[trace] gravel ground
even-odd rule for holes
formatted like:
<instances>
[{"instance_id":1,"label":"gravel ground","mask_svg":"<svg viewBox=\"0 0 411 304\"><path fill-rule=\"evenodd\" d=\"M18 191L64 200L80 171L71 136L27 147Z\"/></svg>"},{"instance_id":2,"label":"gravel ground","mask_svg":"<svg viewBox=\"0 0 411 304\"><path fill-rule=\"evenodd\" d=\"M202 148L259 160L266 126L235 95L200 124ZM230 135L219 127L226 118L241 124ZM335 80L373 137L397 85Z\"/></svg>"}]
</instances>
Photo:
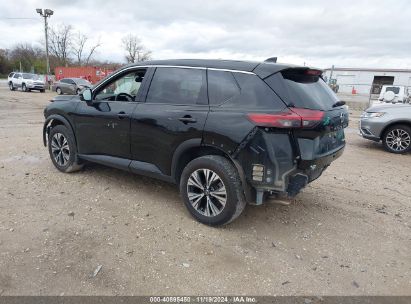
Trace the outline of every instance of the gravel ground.
<instances>
[{"instance_id":1,"label":"gravel ground","mask_svg":"<svg viewBox=\"0 0 411 304\"><path fill-rule=\"evenodd\" d=\"M3 85L0 92L0 295L149 295L156 294L179 295L185 294L314 295L411 295L411 214L410 177L411 155L395 155L384 152L381 145L364 140L356 135L357 113L353 113L351 125L347 132L347 147L343 156L332 164L322 177L308 186L291 205L268 204L261 206L248 206L242 216L229 226L217 229L202 225L193 220L183 206L176 187L162 182L97 165L89 165L81 173L61 174L53 166L42 143L43 108L54 94L11 92Z\"/></svg>"}]
</instances>

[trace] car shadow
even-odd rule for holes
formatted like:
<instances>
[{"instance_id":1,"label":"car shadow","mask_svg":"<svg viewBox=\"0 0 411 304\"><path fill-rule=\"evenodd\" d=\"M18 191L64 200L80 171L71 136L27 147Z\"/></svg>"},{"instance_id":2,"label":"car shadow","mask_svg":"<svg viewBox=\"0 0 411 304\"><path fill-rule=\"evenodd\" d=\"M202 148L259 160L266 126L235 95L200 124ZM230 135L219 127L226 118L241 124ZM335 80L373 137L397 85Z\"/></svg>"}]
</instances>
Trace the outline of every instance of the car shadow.
<instances>
[{"instance_id":1,"label":"car shadow","mask_svg":"<svg viewBox=\"0 0 411 304\"><path fill-rule=\"evenodd\" d=\"M247 205L241 215L231 223L219 228L240 231L247 231L250 227L265 226L262 230L283 229L290 232L296 229L292 223L299 222L306 212L310 213L313 209L317 208L313 202L316 198L305 200L303 193L296 199L289 205L284 205L272 202L265 202L262 206ZM170 206L170 210L164 212L168 214L172 214L174 209L180 216L192 219L188 211L187 211L179 194L179 190L177 185L152 178L105 166L93 163L88 163L84 168L83 173L95 177L104 184L115 183L119 183L124 190L129 191L135 188L146 193L147 195L155 193L155 199L159 201L164 201Z\"/></svg>"}]
</instances>

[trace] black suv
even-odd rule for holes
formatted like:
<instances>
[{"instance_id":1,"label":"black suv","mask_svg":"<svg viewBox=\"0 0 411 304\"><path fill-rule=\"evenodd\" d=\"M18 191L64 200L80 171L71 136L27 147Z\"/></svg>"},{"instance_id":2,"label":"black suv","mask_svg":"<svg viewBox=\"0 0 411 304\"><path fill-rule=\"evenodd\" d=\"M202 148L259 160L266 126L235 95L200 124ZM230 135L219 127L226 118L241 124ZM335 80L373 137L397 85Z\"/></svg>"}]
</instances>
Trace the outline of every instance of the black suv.
<instances>
[{"instance_id":1,"label":"black suv","mask_svg":"<svg viewBox=\"0 0 411 304\"><path fill-rule=\"evenodd\" d=\"M239 216L247 203L260 205L269 197L293 197L307 184L320 176L330 163L342 154L345 144L344 129L348 124L348 110L322 79L320 70L266 62L231 61L221 60L165 60L126 65L78 96L57 96L44 112L46 119L43 132L44 145L48 147L52 162L61 172L71 172L81 169L85 162L90 161L179 184L181 194L188 210L198 221L210 225L219 225L228 223Z\"/></svg>"}]
</instances>

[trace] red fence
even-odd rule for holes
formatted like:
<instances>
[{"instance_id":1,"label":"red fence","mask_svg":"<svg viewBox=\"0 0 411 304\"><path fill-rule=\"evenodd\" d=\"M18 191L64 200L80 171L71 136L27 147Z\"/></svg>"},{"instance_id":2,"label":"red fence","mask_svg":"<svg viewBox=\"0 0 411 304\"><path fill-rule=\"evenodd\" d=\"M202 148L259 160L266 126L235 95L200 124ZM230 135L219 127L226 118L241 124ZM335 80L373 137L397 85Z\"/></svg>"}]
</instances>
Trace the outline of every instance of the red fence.
<instances>
[{"instance_id":1,"label":"red fence","mask_svg":"<svg viewBox=\"0 0 411 304\"><path fill-rule=\"evenodd\" d=\"M114 71L105 68L89 66L85 66L81 67L55 67L55 76L57 81L63 78L81 78L89 80L90 82L94 84L113 72Z\"/></svg>"}]
</instances>

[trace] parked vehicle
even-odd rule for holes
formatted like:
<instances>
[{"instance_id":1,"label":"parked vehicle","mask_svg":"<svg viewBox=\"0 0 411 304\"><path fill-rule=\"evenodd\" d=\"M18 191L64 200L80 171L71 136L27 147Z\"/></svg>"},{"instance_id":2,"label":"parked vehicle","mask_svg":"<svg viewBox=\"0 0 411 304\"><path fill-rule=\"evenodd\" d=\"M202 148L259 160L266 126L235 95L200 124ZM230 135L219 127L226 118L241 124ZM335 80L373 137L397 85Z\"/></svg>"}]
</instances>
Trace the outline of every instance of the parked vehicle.
<instances>
[{"instance_id":1,"label":"parked vehicle","mask_svg":"<svg viewBox=\"0 0 411 304\"><path fill-rule=\"evenodd\" d=\"M79 94L83 89L92 87L92 84L88 81L84 79L80 78L65 78L58 81L53 84L51 90L57 92L59 95L64 94L69 94L73 95L75 94Z\"/></svg>"},{"instance_id":2,"label":"parked vehicle","mask_svg":"<svg viewBox=\"0 0 411 304\"><path fill-rule=\"evenodd\" d=\"M339 89L339 85L337 83L337 79L330 79L329 84L330 88L336 93L338 93Z\"/></svg>"},{"instance_id":3,"label":"parked vehicle","mask_svg":"<svg viewBox=\"0 0 411 304\"><path fill-rule=\"evenodd\" d=\"M78 96L56 96L53 103L49 104L45 110L45 122L43 132L44 145L48 147L51 159L56 168L63 172L72 172L81 169L86 160L179 184L181 195L188 210L198 221L210 225L219 225L228 223L239 216L247 203L260 205L267 197L293 197L310 182L318 178L329 165L342 154L345 146L344 128L348 126L348 110L321 78L321 71L314 69L281 64L215 60L166 60L131 64L115 72L91 89L86 89Z\"/></svg>"},{"instance_id":4,"label":"parked vehicle","mask_svg":"<svg viewBox=\"0 0 411 304\"><path fill-rule=\"evenodd\" d=\"M27 92L31 91L32 90L37 90L43 93L45 92L45 84L44 82L38 75L29 73L25 73L15 72L9 81L9 88L13 91L18 88L21 88L22 91Z\"/></svg>"},{"instance_id":5,"label":"parked vehicle","mask_svg":"<svg viewBox=\"0 0 411 304\"><path fill-rule=\"evenodd\" d=\"M9 86L10 84L12 79L15 73L16 72L12 72L8 75L8 79L7 80Z\"/></svg>"},{"instance_id":6,"label":"parked vehicle","mask_svg":"<svg viewBox=\"0 0 411 304\"><path fill-rule=\"evenodd\" d=\"M410 98L409 93L405 86L389 85L384 85L381 90L378 100L383 103L408 103L410 102Z\"/></svg>"},{"instance_id":7,"label":"parked vehicle","mask_svg":"<svg viewBox=\"0 0 411 304\"><path fill-rule=\"evenodd\" d=\"M406 153L411 151L411 104L400 104L396 105L388 104L382 104L373 106L366 110L361 116L359 128L361 136L367 139L379 142L382 141L384 147L388 152L397 153Z\"/></svg>"}]
</instances>

